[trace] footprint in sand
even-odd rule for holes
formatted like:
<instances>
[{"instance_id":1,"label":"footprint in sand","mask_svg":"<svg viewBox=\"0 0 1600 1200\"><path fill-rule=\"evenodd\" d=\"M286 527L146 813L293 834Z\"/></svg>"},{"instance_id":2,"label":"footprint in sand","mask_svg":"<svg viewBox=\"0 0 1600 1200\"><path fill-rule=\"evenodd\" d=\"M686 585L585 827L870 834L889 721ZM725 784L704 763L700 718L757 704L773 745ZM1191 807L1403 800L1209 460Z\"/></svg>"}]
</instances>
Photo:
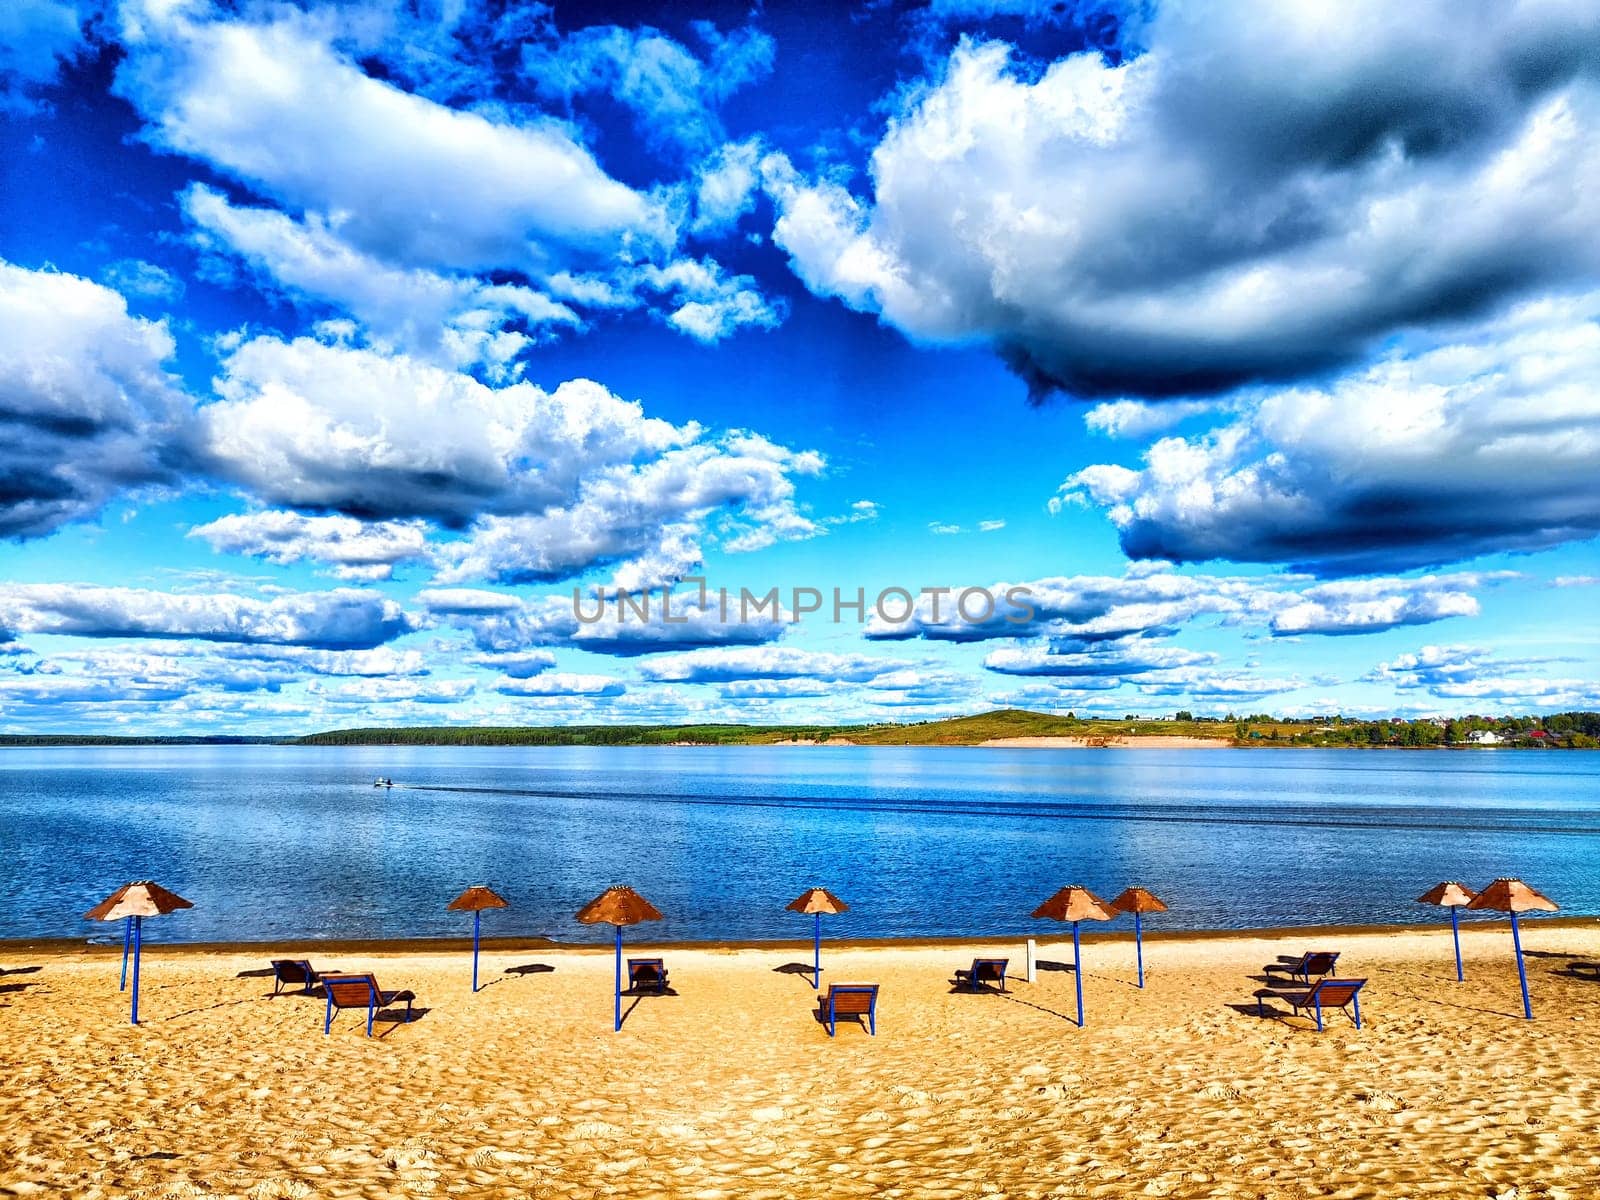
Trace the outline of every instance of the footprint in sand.
<instances>
[{"instance_id":1,"label":"footprint in sand","mask_svg":"<svg viewBox=\"0 0 1600 1200\"><path fill-rule=\"evenodd\" d=\"M305 1200L313 1194L310 1186L300 1181L282 1178L275 1178L261 1181L249 1194L251 1200Z\"/></svg>"},{"instance_id":2,"label":"footprint in sand","mask_svg":"<svg viewBox=\"0 0 1600 1200\"><path fill-rule=\"evenodd\" d=\"M1371 1090L1360 1095L1357 1102L1369 1110L1388 1113L1399 1111L1408 1107L1405 1101L1400 1097L1388 1092L1379 1090Z\"/></svg>"}]
</instances>

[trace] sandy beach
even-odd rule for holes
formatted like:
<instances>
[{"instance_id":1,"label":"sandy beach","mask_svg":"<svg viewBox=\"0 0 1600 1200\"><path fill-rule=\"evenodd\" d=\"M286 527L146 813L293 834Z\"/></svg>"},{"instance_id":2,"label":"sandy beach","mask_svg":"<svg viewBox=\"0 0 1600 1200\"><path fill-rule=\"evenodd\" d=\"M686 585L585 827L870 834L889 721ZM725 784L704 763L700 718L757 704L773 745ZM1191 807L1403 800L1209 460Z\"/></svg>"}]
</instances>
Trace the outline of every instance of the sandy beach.
<instances>
[{"instance_id":1,"label":"sandy beach","mask_svg":"<svg viewBox=\"0 0 1600 1200\"><path fill-rule=\"evenodd\" d=\"M472 996L463 952L341 950L310 955L320 967L374 969L384 987L416 990L421 1017L367 1040L357 1013L344 1013L324 1038L321 999L270 993L265 953L151 948L144 961L143 1026L129 1027L114 951L4 949L0 954L0 1194L86 1197L825 1196L1512 1197L1584 1197L1599 1190L1600 983L1569 968L1600 953L1600 927L1529 923L1526 936L1537 1021L1522 1020L1506 928L1474 928L1464 935L1469 982L1454 983L1448 931L1147 939L1148 989L1136 990L1129 939L1085 942L1086 1029L1075 1026L1069 944L1041 944L1037 983L1015 982L1010 996L952 994L949 973L981 950L1023 958L1020 945L824 948L825 978L882 984L878 1036L848 1026L832 1041L813 1017L810 981L788 964L810 959L797 948L667 950L675 995L640 998L620 1034L610 1031L611 956L591 950L491 950L484 957L485 989ZM1257 1018L1258 969L1277 955L1328 944L1344 952L1340 974L1368 976L1361 1031L1337 1014L1319 1035L1308 1020Z\"/></svg>"},{"instance_id":2,"label":"sandy beach","mask_svg":"<svg viewBox=\"0 0 1600 1200\"><path fill-rule=\"evenodd\" d=\"M1118 736L1104 737L1040 736L1024 736L989 739L979 744L984 747L1066 749L1089 748L1130 749L1162 749L1231 748L1235 745L1230 739L1197 737L1177 735L1140 735L1131 737Z\"/></svg>"}]
</instances>

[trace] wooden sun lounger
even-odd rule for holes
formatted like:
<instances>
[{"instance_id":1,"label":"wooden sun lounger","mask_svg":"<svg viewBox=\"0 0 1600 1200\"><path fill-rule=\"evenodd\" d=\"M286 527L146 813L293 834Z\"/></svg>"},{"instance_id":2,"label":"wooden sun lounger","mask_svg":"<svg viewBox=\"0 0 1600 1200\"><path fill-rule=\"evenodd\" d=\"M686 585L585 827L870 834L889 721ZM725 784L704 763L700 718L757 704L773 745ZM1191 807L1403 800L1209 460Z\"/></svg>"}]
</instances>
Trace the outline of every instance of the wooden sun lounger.
<instances>
[{"instance_id":1,"label":"wooden sun lounger","mask_svg":"<svg viewBox=\"0 0 1600 1200\"><path fill-rule=\"evenodd\" d=\"M1298 961L1293 963L1278 962L1265 965L1263 971L1269 977L1275 973L1284 973L1303 982L1309 986L1313 977L1323 977L1333 974L1340 952L1305 952Z\"/></svg>"},{"instance_id":2,"label":"wooden sun lounger","mask_svg":"<svg viewBox=\"0 0 1600 1200\"><path fill-rule=\"evenodd\" d=\"M627 962L630 993L648 989L660 993L665 993L668 987L668 972L663 959L657 958L636 959L630 958Z\"/></svg>"},{"instance_id":3,"label":"wooden sun lounger","mask_svg":"<svg viewBox=\"0 0 1600 1200\"><path fill-rule=\"evenodd\" d=\"M301 985L303 994L310 995L313 985L319 982L319 976L307 960L296 960L280 959L271 961L275 982L273 996L278 995L283 987Z\"/></svg>"},{"instance_id":4,"label":"wooden sun lounger","mask_svg":"<svg viewBox=\"0 0 1600 1200\"><path fill-rule=\"evenodd\" d=\"M1314 1013L1317 1031L1323 1031L1323 1012L1324 1008L1344 1010L1351 1017L1357 1030L1361 1028L1359 993L1367 979L1338 979L1326 977L1321 979L1308 991L1295 993L1267 990L1257 991L1258 1015L1265 1015L1264 1001L1267 996L1286 1000L1297 1015L1301 1009L1311 1009Z\"/></svg>"},{"instance_id":5,"label":"wooden sun lounger","mask_svg":"<svg viewBox=\"0 0 1600 1200\"><path fill-rule=\"evenodd\" d=\"M321 980L328 999L324 1033L329 1033L335 1009L367 1009L367 1037L371 1036L373 1022L378 1011L402 1000L406 1002L406 1023L412 1020L412 1003L416 997L412 991L383 992L372 973L343 975L324 975Z\"/></svg>"},{"instance_id":6,"label":"wooden sun lounger","mask_svg":"<svg viewBox=\"0 0 1600 1200\"><path fill-rule=\"evenodd\" d=\"M984 989L990 985L997 985L999 992L1006 992L1006 975L1009 959L1003 958L976 958L969 969L959 969L955 971L955 981L957 986L976 992Z\"/></svg>"},{"instance_id":7,"label":"wooden sun lounger","mask_svg":"<svg viewBox=\"0 0 1600 1200\"><path fill-rule=\"evenodd\" d=\"M819 1015L826 1026L830 1037L836 1036L836 1023L840 1017L853 1017L857 1022L867 1026L869 1035L875 1036L875 1010L879 984L831 984L826 995L818 997Z\"/></svg>"}]
</instances>

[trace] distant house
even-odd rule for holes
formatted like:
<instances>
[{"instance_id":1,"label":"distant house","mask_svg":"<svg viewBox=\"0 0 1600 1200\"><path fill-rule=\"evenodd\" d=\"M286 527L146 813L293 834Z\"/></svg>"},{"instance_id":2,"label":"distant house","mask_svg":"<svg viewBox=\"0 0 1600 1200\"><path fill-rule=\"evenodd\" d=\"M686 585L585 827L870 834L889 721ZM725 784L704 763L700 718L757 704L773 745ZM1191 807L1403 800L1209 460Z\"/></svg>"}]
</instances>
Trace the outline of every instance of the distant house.
<instances>
[{"instance_id":1,"label":"distant house","mask_svg":"<svg viewBox=\"0 0 1600 1200\"><path fill-rule=\"evenodd\" d=\"M1470 744L1483 745L1498 745L1506 740L1494 731L1484 730L1476 730L1468 733L1467 740Z\"/></svg>"},{"instance_id":2,"label":"distant house","mask_svg":"<svg viewBox=\"0 0 1600 1200\"><path fill-rule=\"evenodd\" d=\"M1534 730L1529 733L1529 737L1536 739L1545 739L1549 736L1544 730Z\"/></svg>"}]
</instances>

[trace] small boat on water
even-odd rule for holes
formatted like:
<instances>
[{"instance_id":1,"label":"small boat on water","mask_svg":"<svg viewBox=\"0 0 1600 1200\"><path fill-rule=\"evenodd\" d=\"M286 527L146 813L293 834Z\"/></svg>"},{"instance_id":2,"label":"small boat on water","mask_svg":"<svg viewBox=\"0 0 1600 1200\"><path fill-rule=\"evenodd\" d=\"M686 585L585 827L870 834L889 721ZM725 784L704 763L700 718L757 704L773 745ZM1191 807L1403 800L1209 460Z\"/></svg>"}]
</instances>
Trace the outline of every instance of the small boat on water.
<instances>
[{"instance_id":1,"label":"small boat on water","mask_svg":"<svg viewBox=\"0 0 1600 1200\"><path fill-rule=\"evenodd\" d=\"M392 779L388 777L378 777L374 782L373 786L380 788L392 788L394 785Z\"/></svg>"}]
</instances>

